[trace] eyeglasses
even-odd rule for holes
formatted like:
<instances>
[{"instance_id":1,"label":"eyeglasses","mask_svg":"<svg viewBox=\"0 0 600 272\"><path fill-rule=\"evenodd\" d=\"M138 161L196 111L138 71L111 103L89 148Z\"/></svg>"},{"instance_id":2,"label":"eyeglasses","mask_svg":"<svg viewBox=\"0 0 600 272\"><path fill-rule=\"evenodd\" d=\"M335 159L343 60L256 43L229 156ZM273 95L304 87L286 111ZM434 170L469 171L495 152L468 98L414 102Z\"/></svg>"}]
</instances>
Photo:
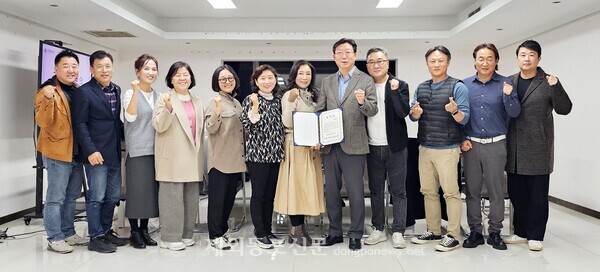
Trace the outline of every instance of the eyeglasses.
<instances>
[{"instance_id":1,"label":"eyeglasses","mask_svg":"<svg viewBox=\"0 0 600 272\"><path fill-rule=\"evenodd\" d=\"M389 62L389 60L378 60L376 61L369 61L365 64L368 66L374 66L376 63L378 66L382 66L385 63Z\"/></svg>"},{"instance_id":2,"label":"eyeglasses","mask_svg":"<svg viewBox=\"0 0 600 272\"><path fill-rule=\"evenodd\" d=\"M223 84L224 84L228 82L235 82L235 78L233 77L229 77L225 78L222 78L218 79L219 82Z\"/></svg>"}]
</instances>

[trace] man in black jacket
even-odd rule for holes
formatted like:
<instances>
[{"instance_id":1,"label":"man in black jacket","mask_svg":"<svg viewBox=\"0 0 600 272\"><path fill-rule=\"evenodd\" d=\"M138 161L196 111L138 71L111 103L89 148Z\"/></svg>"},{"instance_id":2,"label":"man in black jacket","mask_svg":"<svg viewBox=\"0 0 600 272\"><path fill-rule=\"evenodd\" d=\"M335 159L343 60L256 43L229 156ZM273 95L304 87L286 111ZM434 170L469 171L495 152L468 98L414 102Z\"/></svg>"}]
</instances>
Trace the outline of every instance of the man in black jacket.
<instances>
[{"instance_id":1,"label":"man in black jacket","mask_svg":"<svg viewBox=\"0 0 600 272\"><path fill-rule=\"evenodd\" d=\"M367 164L369 183L369 187L371 194L372 222L374 230L365 241L365 245L373 245L387 240L386 234L384 230L384 220L385 216L384 197L385 181L388 180L393 204L392 244L394 248L405 248L406 244L403 235L406 225L407 202L405 185L407 169L407 145L408 139L405 118L410 111L409 100L409 88L407 83L388 73L389 67L389 59L385 49L374 47L367 52L367 69L374 81L375 85L379 109L377 114L371 117L367 117L367 128L369 144L369 153L367 157Z\"/></svg>"}]
</instances>

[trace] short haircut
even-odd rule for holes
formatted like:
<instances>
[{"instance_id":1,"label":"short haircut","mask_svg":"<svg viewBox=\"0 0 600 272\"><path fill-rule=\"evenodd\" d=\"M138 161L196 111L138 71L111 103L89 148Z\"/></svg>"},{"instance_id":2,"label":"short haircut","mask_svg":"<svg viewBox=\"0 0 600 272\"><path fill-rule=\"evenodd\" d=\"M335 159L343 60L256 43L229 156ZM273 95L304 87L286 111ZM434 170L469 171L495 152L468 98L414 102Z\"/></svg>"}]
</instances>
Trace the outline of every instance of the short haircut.
<instances>
[{"instance_id":1,"label":"short haircut","mask_svg":"<svg viewBox=\"0 0 600 272\"><path fill-rule=\"evenodd\" d=\"M150 60L154 61L157 67L157 71L158 69L158 62L156 58L148 54L142 54L142 55L138 57L138 58L134 63L134 69L138 71L142 69L146 63Z\"/></svg>"},{"instance_id":2,"label":"short haircut","mask_svg":"<svg viewBox=\"0 0 600 272\"><path fill-rule=\"evenodd\" d=\"M99 50L94 52L90 55L89 63L90 61L90 67L92 67L96 59L97 60L102 59L108 57L113 63L113 58L111 54L103 50Z\"/></svg>"},{"instance_id":3,"label":"short haircut","mask_svg":"<svg viewBox=\"0 0 600 272\"><path fill-rule=\"evenodd\" d=\"M484 43L477 46L476 47L473 52L473 57L476 61L476 55L479 50L484 49L488 49L494 52L496 63L495 70L498 70L499 53L496 47L493 43Z\"/></svg>"},{"instance_id":4,"label":"short haircut","mask_svg":"<svg viewBox=\"0 0 600 272\"><path fill-rule=\"evenodd\" d=\"M439 51L444 54L448 57L448 60L451 60L451 55L450 51L444 46L442 45L438 45L434 47L429 49L426 53L425 56L426 61L427 59L433 52L438 51Z\"/></svg>"},{"instance_id":5,"label":"short haircut","mask_svg":"<svg viewBox=\"0 0 600 272\"><path fill-rule=\"evenodd\" d=\"M351 45L355 54L357 51L357 46L356 42L352 39L347 38L343 38L334 43L333 48L333 52L335 55L336 49L337 47L345 43L347 43Z\"/></svg>"},{"instance_id":6,"label":"short haircut","mask_svg":"<svg viewBox=\"0 0 600 272\"><path fill-rule=\"evenodd\" d=\"M526 48L533 51L537 52L539 58L540 56L541 58L542 52L541 46L537 41L533 40L527 40L525 41L517 47L516 51L516 55L518 56L520 48Z\"/></svg>"},{"instance_id":7,"label":"short haircut","mask_svg":"<svg viewBox=\"0 0 600 272\"><path fill-rule=\"evenodd\" d=\"M278 75L275 69L271 66L267 64L263 64L263 65L258 66L254 71L251 76L251 89L252 93L258 93L259 89L255 82L260 76L263 72L267 71L271 71L274 75L276 81L275 84L273 91L272 90L273 95L275 95L279 96L280 92L280 90L279 85L277 81L278 79Z\"/></svg>"},{"instance_id":8,"label":"short haircut","mask_svg":"<svg viewBox=\"0 0 600 272\"><path fill-rule=\"evenodd\" d=\"M298 88L298 85L296 84L296 80L298 72L301 66L306 65L310 68L312 77L310 82L306 90L313 95L313 101L317 101L318 92L315 86L316 74L316 70L312 64L305 60L297 60L291 68L288 79L287 90L293 89L294 88Z\"/></svg>"},{"instance_id":9,"label":"short haircut","mask_svg":"<svg viewBox=\"0 0 600 272\"><path fill-rule=\"evenodd\" d=\"M218 67L216 69L213 74L212 79L212 91L217 92L221 91L219 84L219 75L221 71L226 70L230 72L233 76L235 80L235 86L233 90L233 95L237 94L237 92L240 87L240 80L237 74L233 69L232 67L226 64Z\"/></svg>"},{"instance_id":10,"label":"short haircut","mask_svg":"<svg viewBox=\"0 0 600 272\"><path fill-rule=\"evenodd\" d=\"M166 83L166 84L169 88L173 89L174 87L171 81L174 76L180 68L187 68L185 69L189 72L191 79L191 83L188 89L192 89L195 85L195 78L190 66L186 63L181 61L177 61L171 65L165 79Z\"/></svg>"},{"instance_id":11,"label":"short haircut","mask_svg":"<svg viewBox=\"0 0 600 272\"><path fill-rule=\"evenodd\" d=\"M58 53L55 58L54 61L55 66L57 66L60 62L62 58L74 58L79 65L79 58L73 51L66 49Z\"/></svg>"},{"instance_id":12,"label":"short haircut","mask_svg":"<svg viewBox=\"0 0 600 272\"><path fill-rule=\"evenodd\" d=\"M373 53L380 52L384 54L387 59L388 57L387 50L383 49L385 48L377 47L373 47L367 51L366 57L368 60L368 56Z\"/></svg>"}]
</instances>

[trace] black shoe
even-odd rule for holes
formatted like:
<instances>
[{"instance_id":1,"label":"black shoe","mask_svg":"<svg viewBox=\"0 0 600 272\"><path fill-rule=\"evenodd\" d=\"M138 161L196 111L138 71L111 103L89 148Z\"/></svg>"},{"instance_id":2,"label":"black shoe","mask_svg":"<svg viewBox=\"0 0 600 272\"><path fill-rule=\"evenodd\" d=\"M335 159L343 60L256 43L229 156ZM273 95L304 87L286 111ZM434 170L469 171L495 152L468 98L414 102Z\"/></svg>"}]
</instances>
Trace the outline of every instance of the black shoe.
<instances>
[{"instance_id":1,"label":"black shoe","mask_svg":"<svg viewBox=\"0 0 600 272\"><path fill-rule=\"evenodd\" d=\"M320 246L331 246L338 243L343 243L343 237L339 236L327 236L325 239L320 242Z\"/></svg>"},{"instance_id":2,"label":"black shoe","mask_svg":"<svg viewBox=\"0 0 600 272\"><path fill-rule=\"evenodd\" d=\"M469 235L467 239L463 242L463 247L466 248L474 248L478 246L478 245L482 245L485 243L484 240L483 236L481 233L474 231L472 231Z\"/></svg>"},{"instance_id":3,"label":"black shoe","mask_svg":"<svg viewBox=\"0 0 600 272\"><path fill-rule=\"evenodd\" d=\"M274 248L273 244L270 239L266 236L264 237L257 237L257 245L261 248L266 249L270 249Z\"/></svg>"},{"instance_id":4,"label":"black shoe","mask_svg":"<svg viewBox=\"0 0 600 272\"><path fill-rule=\"evenodd\" d=\"M117 249L116 245L112 244L111 242L107 240L105 236L101 236L103 237L98 237L90 241L87 247L89 251L95 251L101 253L111 253L116 251Z\"/></svg>"},{"instance_id":5,"label":"black shoe","mask_svg":"<svg viewBox=\"0 0 600 272\"><path fill-rule=\"evenodd\" d=\"M156 246L159 244L154 240L153 240L151 236L149 234L147 229L140 229L141 236L145 245L150 246Z\"/></svg>"},{"instance_id":6,"label":"black shoe","mask_svg":"<svg viewBox=\"0 0 600 272\"><path fill-rule=\"evenodd\" d=\"M357 238L350 238L349 245L349 249L352 250L360 250L362 246L361 241L361 239Z\"/></svg>"},{"instance_id":7,"label":"black shoe","mask_svg":"<svg viewBox=\"0 0 600 272\"><path fill-rule=\"evenodd\" d=\"M506 244L505 243L501 237L499 232L492 232L494 233L490 233L488 239L487 238L487 243L493 247L495 249L502 250L506 250L507 248Z\"/></svg>"},{"instance_id":8,"label":"black shoe","mask_svg":"<svg viewBox=\"0 0 600 272\"><path fill-rule=\"evenodd\" d=\"M127 244L127 239L120 238L116 236L116 232L114 230L110 229L105 235L104 237L111 243L117 246L123 246Z\"/></svg>"},{"instance_id":9,"label":"black shoe","mask_svg":"<svg viewBox=\"0 0 600 272\"><path fill-rule=\"evenodd\" d=\"M146 248L146 246L143 240L142 235L139 231L131 231L130 241L130 245L135 248L140 249Z\"/></svg>"},{"instance_id":10,"label":"black shoe","mask_svg":"<svg viewBox=\"0 0 600 272\"><path fill-rule=\"evenodd\" d=\"M274 245L280 245L284 244L285 240L285 239L280 238L275 235L272 233L271 233L267 236Z\"/></svg>"}]
</instances>

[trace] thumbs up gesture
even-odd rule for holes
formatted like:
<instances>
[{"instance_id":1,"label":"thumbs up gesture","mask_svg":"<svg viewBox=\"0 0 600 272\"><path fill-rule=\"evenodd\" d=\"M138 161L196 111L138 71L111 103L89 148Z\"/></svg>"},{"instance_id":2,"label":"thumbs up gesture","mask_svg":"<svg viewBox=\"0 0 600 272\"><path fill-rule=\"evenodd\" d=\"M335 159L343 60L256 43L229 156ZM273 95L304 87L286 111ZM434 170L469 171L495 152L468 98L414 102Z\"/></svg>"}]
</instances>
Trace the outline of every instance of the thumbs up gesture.
<instances>
[{"instance_id":1,"label":"thumbs up gesture","mask_svg":"<svg viewBox=\"0 0 600 272\"><path fill-rule=\"evenodd\" d=\"M423 110L420 106L419 102L416 102L411 109L413 117L417 118L418 119L422 115L423 111Z\"/></svg>"},{"instance_id":2,"label":"thumbs up gesture","mask_svg":"<svg viewBox=\"0 0 600 272\"><path fill-rule=\"evenodd\" d=\"M505 95L509 95L511 94L513 90L513 86L509 84L506 82L504 82L503 85L503 91Z\"/></svg>"},{"instance_id":3,"label":"thumbs up gesture","mask_svg":"<svg viewBox=\"0 0 600 272\"><path fill-rule=\"evenodd\" d=\"M450 113L453 113L457 111L458 109L456 102L454 101L453 97L449 97L449 103L445 105L445 110Z\"/></svg>"},{"instance_id":4,"label":"thumbs up gesture","mask_svg":"<svg viewBox=\"0 0 600 272\"><path fill-rule=\"evenodd\" d=\"M546 78L550 86L553 86L557 84L558 82L558 78L552 75L547 75Z\"/></svg>"}]
</instances>

